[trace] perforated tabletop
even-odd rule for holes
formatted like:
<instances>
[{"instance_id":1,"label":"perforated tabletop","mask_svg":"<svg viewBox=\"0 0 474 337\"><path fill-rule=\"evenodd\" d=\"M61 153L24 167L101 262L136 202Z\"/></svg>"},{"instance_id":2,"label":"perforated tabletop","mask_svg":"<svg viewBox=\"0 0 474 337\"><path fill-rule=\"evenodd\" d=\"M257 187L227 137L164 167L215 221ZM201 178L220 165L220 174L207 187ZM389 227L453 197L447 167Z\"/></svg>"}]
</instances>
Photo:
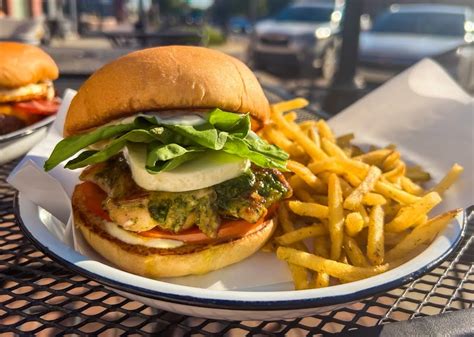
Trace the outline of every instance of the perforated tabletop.
<instances>
[{"instance_id":1,"label":"perforated tabletop","mask_svg":"<svg viewBox=\"0 0 474 337\"><path fill-rule=\"evenodd\" d=\"M330 334L395 322L409 320L422 316L441 315L447 312L472 308L474 301L474 272L473 268L474 254L474 223L471 215L466 234L458 248L445 262L425 276L407 285L331 312L301 319L266 322L253 321L231 322L189 317L151 308L145 305L125 298L95 282L65 269L42 254L24 237L16 222L13 210L14 189L6 183L5 179L17 162L13 162L0 167L0 333L59 335L75 334L79 335L98 334L102 335L155 334L174 336L209 335L245 336L286 335L308 336L316 334Z\"/></svg>"}]
</instances>

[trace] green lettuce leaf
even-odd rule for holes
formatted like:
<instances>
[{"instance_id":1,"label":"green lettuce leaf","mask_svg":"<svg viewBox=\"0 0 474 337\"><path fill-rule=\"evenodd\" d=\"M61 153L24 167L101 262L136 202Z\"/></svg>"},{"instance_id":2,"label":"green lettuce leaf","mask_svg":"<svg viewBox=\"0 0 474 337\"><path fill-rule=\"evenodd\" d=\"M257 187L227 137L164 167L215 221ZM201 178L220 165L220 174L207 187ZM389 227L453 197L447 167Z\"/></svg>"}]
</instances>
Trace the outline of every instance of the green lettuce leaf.
<instances>
[{"instance_id":1,"label":"green lettuce leaf","mask_svg":"<svg viewBox=\"0 0 474 337\"><path fill-rule=\"evenodd\" d=\"M226 112L219 109L215 109L209 114L208 119L209 123L218 129L224 131L231 133L235 136L242 138L246 137L250 129L250 118L248 114L243 115L232 113Z\"/></svg>"},{"instance_id":2,"label":"green lettuce leaf","mask_svg":"<svg viewBox=\"0 0 474 337\"><path fill-rule=\"evenodd\" d=\"M100 141L112 138L120 134L131 130L135 128L134 123L130 124L125 124L109 126L105 126L90 132L86 134L68 137L59 142L44 165L45 170L48 171L52 169L81 150Z\"/></svg>"}]
</instances>

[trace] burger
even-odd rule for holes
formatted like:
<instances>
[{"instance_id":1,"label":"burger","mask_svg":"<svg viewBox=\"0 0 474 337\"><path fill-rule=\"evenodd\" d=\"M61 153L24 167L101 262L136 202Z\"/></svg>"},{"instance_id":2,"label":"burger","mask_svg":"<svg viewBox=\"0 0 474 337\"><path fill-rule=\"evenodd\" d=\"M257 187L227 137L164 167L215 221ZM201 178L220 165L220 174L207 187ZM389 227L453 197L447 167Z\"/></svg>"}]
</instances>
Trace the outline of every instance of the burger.
<instances>
[{"instance_id":1,"label":"burger","mask_svg":"<svg viewBox=\"0 0 474 337\"><path fill-rule=\"evenodd\" d=\"M291 190L283 175L288 155L278 148L265 142L255 132L268 121L270 110L269 104L254 74L241 61L222 53L201 47L169 46L141 50L122 57L104 66L86 81L72 101L65 120L64 139L57 144L44 166L47 172L69 158L64 167L71 169L85 168L80 175L81 183L75 187L72 198L74 222L92 248L112 263L127 271L152 278L171 277L206 273L243 260L260 249L273 233L275 225L272 219L279 202L291 195Z\"/></svg>"},{"instance_id":2,"label":"burger","mask_svg":"<svg viewBox=\"0 0 474 337\"><path fill-rule=\"evenodd\" d=\"M58 77L58 69L52 58L42 50L34 46L13 42L0 42L0 136L17 130L37 122L49 115L56 113L59 105L59 100L55 97L55 93L52 81Z\"/></svg>"}]
</instances>

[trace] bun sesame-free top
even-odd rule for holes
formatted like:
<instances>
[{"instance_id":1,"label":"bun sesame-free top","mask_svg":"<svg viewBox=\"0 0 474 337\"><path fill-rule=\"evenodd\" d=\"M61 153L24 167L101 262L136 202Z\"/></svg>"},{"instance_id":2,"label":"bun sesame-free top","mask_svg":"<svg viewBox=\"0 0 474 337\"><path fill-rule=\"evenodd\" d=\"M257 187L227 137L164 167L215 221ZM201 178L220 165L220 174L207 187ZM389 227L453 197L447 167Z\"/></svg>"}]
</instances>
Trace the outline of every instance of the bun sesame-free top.
<instances>
[{"instance_id":1,"label":"bun sesame-free top","mask_svg":"<svg viewBox=\"0 0 474 337\"><path fill-rule=\"evenodd\" d=\"M54 80L58 78L58 68L54 61L49 55L39 48L34 46L13 42L0 42L0 88L16 88L31 84L35 84L41 82Z\"/></svg>"}]
</instances>

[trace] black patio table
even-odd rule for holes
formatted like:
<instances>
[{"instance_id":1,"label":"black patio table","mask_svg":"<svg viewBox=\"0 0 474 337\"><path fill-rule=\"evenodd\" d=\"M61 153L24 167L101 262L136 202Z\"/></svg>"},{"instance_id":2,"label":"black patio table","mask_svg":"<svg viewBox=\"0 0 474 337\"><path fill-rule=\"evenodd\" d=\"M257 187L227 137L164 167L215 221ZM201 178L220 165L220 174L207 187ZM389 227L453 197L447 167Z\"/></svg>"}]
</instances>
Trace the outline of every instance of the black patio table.
<instances>
[{"instance_id":1,"label":"black patio table","mask_svg":"<svg viewBox=\"0 0 474 337\"><path fill-rule=\"evenodd\" d=\"M338 310L303 318L265 322L257 321L226 321L191 317L155 309L141 303L127 299L91 279L84 277L64 268L41 253L25 238L17 224L13 208L15 190L6 182L6 178L18 161L0 166L0 333L38 335L133 335L187 336L202 335L251 336L307 336L339 333L352 336L474 335L474 242L474 222L473 209L468 210L470 217L465 235L458 247L442 264L424 276L401 287L346 306ZM79 71L63 75L56 84L60 92L67 87L77 88L88 75ZM272 102L291 97L279 87L265 87L267 95ZM321 114L310 109L309 113Z\"/></svg>"}]
</instances>

